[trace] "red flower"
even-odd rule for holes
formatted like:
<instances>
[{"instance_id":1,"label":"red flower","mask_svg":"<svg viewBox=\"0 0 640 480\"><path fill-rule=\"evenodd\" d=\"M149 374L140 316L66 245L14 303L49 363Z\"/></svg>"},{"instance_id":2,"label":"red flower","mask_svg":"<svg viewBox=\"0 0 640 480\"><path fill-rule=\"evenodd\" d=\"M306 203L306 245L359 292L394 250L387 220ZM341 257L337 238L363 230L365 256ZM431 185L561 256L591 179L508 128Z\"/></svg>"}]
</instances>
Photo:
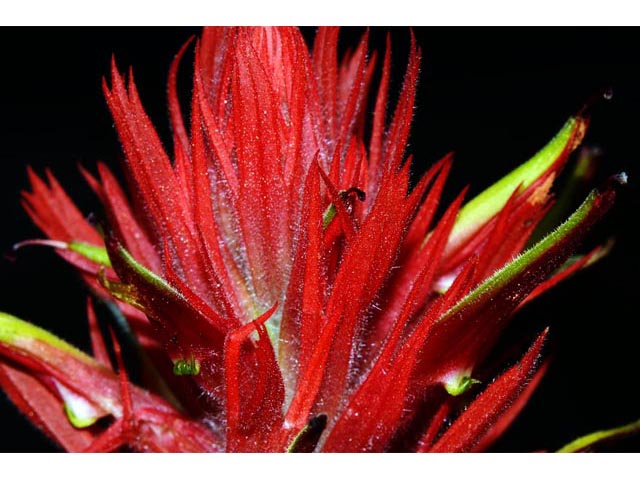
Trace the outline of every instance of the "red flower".
<instances>
[{"instance_id":1,"label":"red flower","mask_svg":"<svg viewBox=\"0 0 640 480\"><path fill-rule=\"evenodd\" d=\"M190 123L185 125L176 91L178 64L189 43L181 49L169 73L169 107L174 139L171 160L141 104L131 72L126 82L113 62L110 82L104 81L104 93L122 144L129 198L105 165L98 164L99 177L82 171L107 213L104 236L84 218L51 175L46 183L30 171L33 192L24 194L24 205L33 220L51 240L24 242L49 244L78 269L93 293L112 307L129 342L138 349L143 386L131 386L122 365L118 340L112 340L119 371L116 375L90 299L88 303L93 359L40 329L8 315L0 315L0 383L21 410L67 450L101 451L122 448L157 451L474 451L484 449L503 432L528 399L545 370L537 367L546 332L540 334L521 360L483 388L474 377L515 310L603 253L602 248L566 263L587 231L613 204L613 184L592 193L565 223L521 254L552 202L551 185L584 135L588 122L582 114L569 119L554 139L532 159L466 204L463 191L436 222L440 195L452 164L450 155L435 164L412 189L409 184L410 158L405 158L421 55L413 41L403 85L393 114L387 119L391 50L387 42L369 137L365 144L366 105L377 56L367 57L367 36L339 63L337 55L338 28L320 28L310 54L298 30L287 28L211 28L196 41ZM463 412L455 397L474 399Z\"/></svg>"}]
</instances>

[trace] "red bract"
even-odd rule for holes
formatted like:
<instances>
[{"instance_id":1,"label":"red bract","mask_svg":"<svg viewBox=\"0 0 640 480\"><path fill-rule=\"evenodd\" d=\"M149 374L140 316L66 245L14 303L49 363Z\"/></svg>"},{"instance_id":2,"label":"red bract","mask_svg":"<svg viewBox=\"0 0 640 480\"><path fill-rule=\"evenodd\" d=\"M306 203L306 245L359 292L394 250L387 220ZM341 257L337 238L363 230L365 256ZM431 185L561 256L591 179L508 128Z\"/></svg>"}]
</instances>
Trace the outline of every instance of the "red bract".
<instances>
[{"instance_id":1,"label":"red bract","mask_svg":"<svg viewBox=\"0 0 640 480\"><path fill-rule=\"evenodd\" d=\"M91 300L87 307L94 359L50 334L4 313L0 318L0 382L21 410L67 450L106 451L122 448L156 451L474 451L487 448L519 412L543 374L537 370L546 330L519 361L482 387L475 376L515 310L593 259L596 251L569 267L565 263L585 234L614 202L613 184L592 193L564 224L522 253L537 225L552 205L551 185L583 137L588 121L582 114L569 119L556 137L531 160L466 204L464 191L437 217L439 201L452 161L451 155L434 164L412 189L406 149L420 65L420 51L412 39L404 81L395 108L388 108L391 48L387 40L371 123L366 118L367 99L373 83L376 55L367 55L367 33L353 51L338 62L338 28L320 28L310 53L299 31L291 28L209 28L194 42L187 42L176 57L169 75L169 107L174 149L168 154L143 108L130 71L126 80L114 62L103 88L123 149L129 197L106 166L98 164L98 177L82 170L105 209L104 237L88 223L50 173L46 183L30 171L32 193L24 193L24 205L31 218L51 240L24 242L50 245L79 270L93 294L115 311L130 343L137 348L142 386L132 386L124 370L118 339L105 343ZM177 93L177 71L185 50L196 48L189 124L185 124ZM113 346L119 374L111 366L109 345ZM462 412L456 397L461 396L469 406Z\"/></svg>"}]
</instances>

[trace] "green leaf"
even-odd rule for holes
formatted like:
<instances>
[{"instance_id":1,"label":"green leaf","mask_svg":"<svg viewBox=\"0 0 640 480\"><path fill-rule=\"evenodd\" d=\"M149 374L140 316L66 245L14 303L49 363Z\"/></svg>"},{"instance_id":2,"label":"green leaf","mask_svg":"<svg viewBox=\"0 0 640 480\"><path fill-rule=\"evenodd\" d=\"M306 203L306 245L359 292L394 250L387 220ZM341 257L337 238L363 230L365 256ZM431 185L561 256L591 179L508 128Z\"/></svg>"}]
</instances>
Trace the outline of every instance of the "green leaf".
<instances>
[{"instance_id":1,"label":"green leaf","mask_svg":"<svg viewBox=\"0 0 640 480\"><path fill-rule=\"evenodd\" d=\"M557 451L559 453L571 453L583 451L602 442L624 436L640 432L640 419L634 422L620 427L594 432L574 440Z\"/></svg>"},{"instance_id":2,"label":"green leaf","mask_svg":"<svg viewBox=\"0 0 640 480\"><path fill-rule=\"evenodd\" d=\"M15 346L20 346L27 342L34 340L40 341L64 352L72 355L85 363L94 364L95 362L91 357L47 331L4 312L0 312L0 342Z\"/></svg>"},{"instance_id":3,"label":"green leaf","mask_svg":"<svg viewBox=\"0 0 640 480\"><path fill-rule=\"evenodd\" d=\"M507 285L512 279L521 273L530 265L562 240L570 235L576 228L580 226L590 213L599 197L598 192L594 190L574 213L560 226L535 245L499 270L473 290L448 312L447 317L459 311L466 306L475 302L481 298L487 296Z\"/></svg>"},{"instance_id":4,"label":"green leaf","mask_svg":"<svg viewBox=\"0 0 640 480\"><path fill-rule=\"evenodd\" d=\"M179 295L177 291L172 287L162 278L136 261L130 253L125 248L118 244L117 249L117 253L129 267L145 280L145 281L159 289L173 295Z\"/></svg>"},{"instance_id":5,"label":"green leaf","mask_svg":"<svg viewBox=\"0 0 640 480\"><path fill-rule=\"evenodd\" d=\"M528 161L521 165L497 182L468 202L460 211L450 237L450 245L458 245L472 235L477 229L488 221L503 208L509 198L518 187L525 188L529 186L548 170L567 148L573 148L581 137L581 133L585 126L585 120L578 117L571 117L551 141Z\"/></svg>"},{"instance_id":6,"label":"green leaf","mask_svg":"<svg viewBox=\"0 0 640 480\"><path fill-rule=\"evenodd\" d=\"M79 254L93 262L107 267L111 267L111 263L109 257L105 248L83 242L75 242L75 241L67 244L68 249Z\"/></svg>"},{"instance_id":7,"label":"green leaf","mask_svg":"<svg viewBox=\"0 0 640 480\"><path fill-rule=\"evenodd\" d=\"M162 278L136 261L130 253L125 248L118 244L115 248L115 254L137 275L145 282L157 289L165 295L182 298L178 292ZM105 272L101 271L98 278L101 284L117 299L131 305L145 313L148 313L146 306L137 287L133 284L110 281L106 278Z\"/></svg>"}]
</instances>

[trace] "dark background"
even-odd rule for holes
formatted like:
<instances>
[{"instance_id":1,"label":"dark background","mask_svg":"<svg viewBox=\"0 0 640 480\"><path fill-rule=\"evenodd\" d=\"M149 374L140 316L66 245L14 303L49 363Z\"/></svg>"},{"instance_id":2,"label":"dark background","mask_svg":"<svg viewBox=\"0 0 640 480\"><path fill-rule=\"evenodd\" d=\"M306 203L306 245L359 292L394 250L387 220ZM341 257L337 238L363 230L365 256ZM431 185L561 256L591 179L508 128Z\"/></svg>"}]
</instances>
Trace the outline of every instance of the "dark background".
<instances>
[{"instance_id":1,"label":"dark background","mask_svg":"<svg viewBox=\"0 0 640 480\"><path fill-rule=\"evenodd\" d=\"M621 193L615 209L591 235L584 250L614 235L617 242L610 256L549 293L518 314L503 343L518 345L549 324L552 338L546 349L552 360L550 370L524 412L494 449L501 451L526 451L556 448L582 434L627 423L640 417L640 400L635 383L640 362L638 313L634 310L638 287L638 202L639 73L639 30L579 28L546 29L444 28L416 28L415 33L424 56L410 149L419 171L453 149L457 157L446 194L449 199L467 183L472 183L472 196L536 152L590 98L611 87L613 99L596 102L585 145L600 147L604 153L597 182L624 169L629 175L630 185ZM98 159L115 166L121 152L100 90L101 77L107 73L112 52L122 70L132 64L144 105L164 137L168 138L165 91L168 68L175 52L197 28L2 28L0 34L3 53L0 80L0 207L1 254L9 254L13 242L42 236L19 206L20 190L27 187L26 164L41 173L48 166L87 214L99 207L77 171L78 162L92 169ZM34 248L0 258L0 309L43 326L84 349L88 347L82 284L68 266L49 250ZM57 447L43 437L0 393L0 451L57 451ZM393 40L396 92L404 70L409 35L407 29L390 29ZM640 438L634 437L609 447L615 451L640 451ZM372 45L381 51L387 29L377 28L372 30ZM343 45L354 44L363 29L346 29ZM185 62L183 84L188 95L188 67ZM304 29L305 36L311 40L314 29Z\"/></svg>"}]
</instances>

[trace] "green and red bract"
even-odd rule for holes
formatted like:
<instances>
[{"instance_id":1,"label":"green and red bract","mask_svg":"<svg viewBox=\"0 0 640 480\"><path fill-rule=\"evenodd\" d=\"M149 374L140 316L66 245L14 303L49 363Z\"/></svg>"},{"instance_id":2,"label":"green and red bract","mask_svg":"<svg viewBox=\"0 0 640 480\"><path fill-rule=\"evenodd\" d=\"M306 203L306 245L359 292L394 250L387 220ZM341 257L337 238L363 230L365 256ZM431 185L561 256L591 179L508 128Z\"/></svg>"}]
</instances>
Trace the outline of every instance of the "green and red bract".
<instances>
[{"instance_id":1,"label":"green and red bract","mask_svg":"<svg viewBox=\"0 0 640 480\"><path fill-rule=\"evenodd\" d=\"M588 121L582 114L571 118L540 153L466 204L464 189L438 219L439 199L452 164L451 154L434 164L414 187L410 186L411 159L406 151L420 66L420 51L412 37L406 72L395 108L390 108L391 44L387 41L370 125L365 114L377 56L368 52L367 33L355 49L338 61L338 28L319 28L311 51L294 28L206 28L199 39L184 44L169 73L169 110L173 136L172 153L166 150L142 106L131 71L125 79L113 61L110 79L102 85L124 152L128 196L105 165L98 164L98 176L81 171L105 208L104 235L87 221L49 172L45 181L29 171L33 192L24 193L24 207L48 239L23 242L50 245L79 271L93 295L117 313L139 355L140 386L128 381L117 340L105 341L90 299L88 312L93 358L34 326L5 314L0 317L0 383L19 408L64 448L73 451L110 451L114 450L266 452L307 451L474 451L487 448L508 426L540 380L539 358L547 332L540 334L522 360L495 373L495 381L475 377L515 310L593 259L597 251L570 266L566 263L589 228L613 205L613 183L590 195L567 221L523 253L535 229L554 202L550 188L585 133ZM190 120L186 125L177 94L177 73L182 56L191 47L195 52ZM461 413L455 397L464 397L468 407Z\"/></svg>"}]
</instances>

